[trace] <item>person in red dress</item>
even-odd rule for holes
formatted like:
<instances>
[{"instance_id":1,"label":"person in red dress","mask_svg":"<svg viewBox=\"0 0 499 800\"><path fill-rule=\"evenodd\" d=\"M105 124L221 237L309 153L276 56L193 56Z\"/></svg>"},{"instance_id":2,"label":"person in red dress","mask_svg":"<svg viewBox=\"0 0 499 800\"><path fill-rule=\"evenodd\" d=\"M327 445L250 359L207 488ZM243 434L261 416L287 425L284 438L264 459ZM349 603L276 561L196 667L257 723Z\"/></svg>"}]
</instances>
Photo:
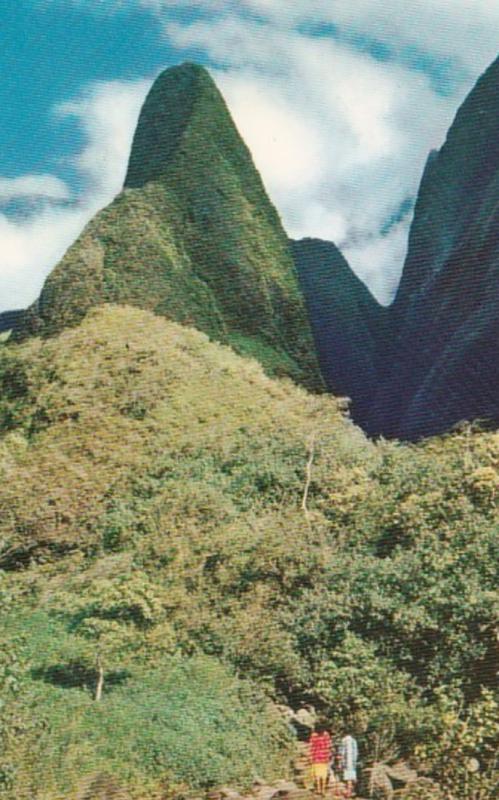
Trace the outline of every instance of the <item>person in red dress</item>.
<instances>
[{"instance_id":1,"label":"person in red dress","mask_svg":"<svg viewBox=\"0 0 499 800\"><path fill-rule=\"evenodd\" d=\"M309 754L312 767L312 774L316 790L318 794L324 796L326 791L328 780L329 767L332 757L332 744L331 737L324 724L318 723L309 740Z\"/></svg>"}]
</instances>

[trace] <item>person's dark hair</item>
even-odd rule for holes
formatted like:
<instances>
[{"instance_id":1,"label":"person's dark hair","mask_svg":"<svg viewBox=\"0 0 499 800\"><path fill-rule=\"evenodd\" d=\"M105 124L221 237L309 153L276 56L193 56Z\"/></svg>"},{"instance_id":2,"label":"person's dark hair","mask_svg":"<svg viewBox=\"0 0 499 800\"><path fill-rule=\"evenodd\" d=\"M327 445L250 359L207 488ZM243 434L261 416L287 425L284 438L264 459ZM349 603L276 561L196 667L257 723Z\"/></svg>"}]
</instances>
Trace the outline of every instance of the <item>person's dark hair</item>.
<instances>
[{"instance_id":1,"label":"person's dark hair","mask_svg":"<svg viewBox=\"0 0 499 800\"><path fill-rule=\"evenodd\" d=\"M324 733L327 729L327 723L323 720L321 721L316 722L314 730L315 730L315 732L320 734Z\"/></svg>"}]
</instances>

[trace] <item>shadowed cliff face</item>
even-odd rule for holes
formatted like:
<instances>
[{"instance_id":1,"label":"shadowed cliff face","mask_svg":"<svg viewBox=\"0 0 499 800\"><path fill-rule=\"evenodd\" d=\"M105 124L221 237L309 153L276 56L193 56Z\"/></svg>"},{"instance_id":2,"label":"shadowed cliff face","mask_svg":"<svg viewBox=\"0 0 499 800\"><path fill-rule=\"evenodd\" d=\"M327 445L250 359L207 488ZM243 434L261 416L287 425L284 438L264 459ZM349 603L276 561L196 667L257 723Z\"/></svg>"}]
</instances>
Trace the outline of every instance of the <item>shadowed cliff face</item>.
<instances>
[{"instance_id":1,"label":"shadowed cliff face","mask_svg":"<svg viewBox=\"0 0 499 800\"><path fill-rule=\"evenodd\" d=\"M348 396L351 400L351 414L361 426L366 425L373 396L383 378L387 360L387 353L391 347L390 318L388 310L379 305L363 283L351 270L346 260L336 246L329 242L316 239L306 239L293 243L293 253L312 326L320 367L327 387L333 394Z\"/></svg>"},{"instance_id":2,"label":"shadowed cliff face","mask_svg":"<svg viewBox=\"0 0 499 800\"><path fill-rule=\"evenodd\" d=\"M31 334L52 335L66 326L77 324L92 306L107 302L135 305L204 331L213 338L233 346L239 352L257 357L271 374L286 375L315 389L322 386L309 324L286 235L274 207L270 203L246 145L242 141L219 92L207 71L195 65L186 64L166 70L154 83L143 106L136 131L123 192L90 223L46 281L40 297L27 314L20 337Z\"/></svg>"},{"instance_id":3,"label":"shadowed cliff face","mask_svg":"<svg viewBox=\"0 0 499 800\"><path fill-rule=\"evenodd\" d=\"M398 292L390 312L396 337L396 348L392 366L373 403L367 426L371 433L410 439L442 432L459 421L480 418L499 420L498 322L499 318L499 58L481 78L458 112L445 143L439 152L431 154L421 185L410 234L408 254Z\"/></svg>"},{"instance_id":4,"label":"shadowed cliff face","mask_svg":"<svg viewBox=\"0 0 499 800\"><path fill-rule=\"evenodd\" d=\"M408 253L396 299L389 310L378 305L333 244L310 239L294 244L294 256L310 316L320 365L328 390L351 397L351 416L370 434L411 440L442 432L458 422L482 417L499 422L499 361L498 357L499 301L499 60L484 74L458 112L441 151L431 153L423 176L410 235Z\"/></svg>"},{"instance_id":5,"label":"shadowed cliff face","mask_svg":"<svg viewBox=\"0 0 499 800\"><path fill-rule=\"evenodd\" d=\"M0 334L17 328L21 322L24 313L23 310L14 310L10 311L0 312Z\"/></svg>"}]
</instances>

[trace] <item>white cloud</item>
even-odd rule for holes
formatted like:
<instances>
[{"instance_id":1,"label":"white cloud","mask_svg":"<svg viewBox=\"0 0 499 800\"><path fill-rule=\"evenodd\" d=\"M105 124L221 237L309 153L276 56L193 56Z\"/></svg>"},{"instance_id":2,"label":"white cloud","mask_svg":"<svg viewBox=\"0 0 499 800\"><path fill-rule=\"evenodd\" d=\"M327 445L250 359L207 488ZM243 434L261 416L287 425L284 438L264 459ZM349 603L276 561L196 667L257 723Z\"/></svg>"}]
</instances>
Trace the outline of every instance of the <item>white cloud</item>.
<instances>
[{"instance_id":1,"label":"white cloud","mask_svg":"<svg viewBox=\"0 0 499 800\"><path fill-rule=\"evenodd\" d=\"M66 184L58 178L49 174L31 174L13 178L4 178L0 177L0 202L4 203L13 200L21 198L45 198L53 200L67 200L70 196L70 191Z\"/></svg>"},{"instance_id":2,"label":"white cloud","mask_svg":"<svg viewBox=\"0 0 499 800\"><path fill-rule=\"evenodd\" d=\"M73 159L73 165L78 171L84 186L83 194L78 201L61 206L60 201L69 199L69 190L61 180L51 175L28 175L13 179L0 178L0 201L18 197L44 197L46 202L27 217L15 218L0 214L0 250L2 254L0 278L1 309L25 307L36 298L47 274L59 260L93 215L119 192L123 183L132 137L141 104L151 81L94 83L82 96L70 102L57 106L54 112L59 116L74 116L81 126L86 137L86 147Z\"/></svg>"},{"instance_id":3,"label":"white cloud","mask_svg":"<svg viewBox=\"0 0 499 800\"><path fill-rule=\"evenodd\" d=\"M483 70L496 56L498 47L499 5L495 0L411 0L410 4L399 0L354 0L295 0L291 3L284 3L280 0L239 0L239 7L255 11L283 25L297 24L309 21L331 23L346 31L352 31L389 44L396 53L409 46L438 58L453 58L474 74ZM232 7L230 0L226 0L226 7ZM209 0L201 3L209 8Z\"/></svg>"},{"instance_id":4,"label":"white cloud","mask_svg":"<svg viewBox=\"0 0 499 800\"><path fill-rule=\"evenodd\" d=\"M173 15L178 8L200 11L217 16L233 17L252 13L284 28L306 23L336 25L342 33L354 33L388 44L394 53L400 53L405 49L410 48L439 59L453 59L476 77L496 56L498 47L499 5L495 0L411 0L410 4L399 0L308 0L202 0L73 0L82 4L112 7L123 6L148 8L162 17Z\"/></svg>"},{"instance_id":5,"label":"white cloud","mask_svg":"<svg viewBox=\"0 0 499 800\"><path fill-rule=\"evenodd\" d=\"M344 249L353 268L384 303L391 299L402 265L407 241L408 219L384 233L387 221L395 216L407 198L416 194L428 151L441 144L455 109L455 100L437 95L425 75L400 64L381 62L338 41L312 37L282 29L277 40L273 28L244 19L203 20L190 25L167 24L168 36L180 47L204 48L209 58L225 66L213 72L236 122L252 154L291 237L314 236L333 240Z\"/></svg>"},{"instance_id":6,"label":"white cloud","mask_svg":"<svg viewBox=\"0 0 499 800\"><path fill-rule=\"evenodd\" d=\"M405 258L410 221L408 216L396 225L385 235L373 235L362 240L358 245L345 242L342 247L342 251L349 263L356 265L356 271L368 286L372 292L382 303L394 295L399 281L401 266ZM383 270L379 269L379 264L383 264Z\"/></svg>"},{"instance_id":7,"label":"white cloud","mask_svg":"<svg viewBox=\"0 0 499 800\"><path fill-rule=\"evenodd\" d=\"M86 137L87 143L82 152L74 157L73 164L86 181L87 190L84 202L94 205L101 205L120 190L123 183L134 130L142 103L151 81L144 80L127 83L118 81L94 84L81 96L72 101L59 104L54 111L59 116L72 116L76 117Z\"/></svg>"},{"instance_id":8,"label":"white cloud","mask_svg":"<svg viewBox=\"0 0 499 800\"><path fill-rule=\"evenodd\" d=\"M305 192L311 185L315 186L321 177L322 142L316 131L305 120L295 113L293 106L277 87L266 85L255 75L221 74L216 75L217 81L225 96L245 142L249 144L256 164L266 181L280 195L289 191Z\"/></svg>"},{"instance_id":9,"label":"white cloud","mask_svg":"<svg viewBox=\"0 0 499 800\"><path fill-rule=\"evenodd\" d=\"M341 246L357 273L384 302L392 296L402 265L407 242L408 216L386 232L387 220L395 217L405 201L416 193L428 151L441 144L454 113L480 73L496 57L499 3L488 0L414 0L409 4L394 0L292 0L71 0L81 7L108 13L118 8L142 8L154 12L179 54L201 51L216 68L212 70L291 236L313 235L331 239ZM148 83L113 83L95 85L84 96L58 107L57 114L75 115L86 134L87 144L74 161L86 187L79 203L60 208L49 201L67 200L67 188L53 176L22 176L16 186L0 177L0 198L10 198L9 191L27 192L31 184L45 200L37 216L21 222L0 217L0 246L5 256L2 266L5 288L10 294L3 307L25 304L34 298L45 276L90 217L119 191L124 175L135 120ZM444 96L435 90L435 76L447 63L452 75L453 96ZM361 49L369 40L386 44L393 58L379 61ZM305 31L322 23L332 23L339 33L337 37L314 37ZM205 11L204 17L190 23L176 13L179 8Z\"/></svg>"},{"instance_id":10,"label":"white cloud","mask_svg":"<svg viewBox=\"0 0 499 800\"><path fill-rule=\"evenodd\" d=\"M41 288L44 277L61 257L66 249L77 236L89 217L83 209L58 209L46 207L39 213L27 219L17 221L9 219L6 215L0 214L0 246L2 255L1 270L1 286L2 310L13 308L23 308L35 298Z\"/></svg>"}]
</instances>

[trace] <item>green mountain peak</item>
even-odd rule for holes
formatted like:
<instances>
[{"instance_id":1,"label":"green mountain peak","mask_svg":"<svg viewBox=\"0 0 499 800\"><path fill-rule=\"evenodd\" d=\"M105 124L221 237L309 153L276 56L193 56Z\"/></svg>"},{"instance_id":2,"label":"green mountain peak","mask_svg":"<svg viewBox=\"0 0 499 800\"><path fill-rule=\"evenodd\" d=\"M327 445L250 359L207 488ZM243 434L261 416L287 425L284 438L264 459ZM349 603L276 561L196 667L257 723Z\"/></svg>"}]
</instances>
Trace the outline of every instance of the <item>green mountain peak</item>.
<instances>
[{"instance_id":1,"label":"green mountain peak","mask_svg":"<svg viewBox=\"0 0 499 800\"><path fill-rule=\"evenodd\" d=\"M185 64L165 70L155 81L145 101L135 135L123 193L93 219L48 278L38 301L28 311L17 339L31 334L52 335L81 321L91 307L105 303L134 305L203 331L213 339L231 345L237 352L257 357L270 374L285 375L310 387L322 387L311 331L288 240L277 213L269 199L249 151L240 136L221 95L207 70L193 64Z\"/></svg>"},{"instance_id":2,"label":"green mountain peak","mask_svg":"<svg viewBox=\"0 0 499 800\"><path fill-rule=\"evenodd\" d=\"M205 106L204 111L210 106L210 116L225 117L223 121L225 125L231 124L229 114L222 97L207 70L194 63L183 63L162 72L154 82L143 105L134 138L124 187L138 188L153 180L157 180L163 176L181 143L184 135L190 124L197 105L201 103Z\"/></svg>"}]
</instances>

